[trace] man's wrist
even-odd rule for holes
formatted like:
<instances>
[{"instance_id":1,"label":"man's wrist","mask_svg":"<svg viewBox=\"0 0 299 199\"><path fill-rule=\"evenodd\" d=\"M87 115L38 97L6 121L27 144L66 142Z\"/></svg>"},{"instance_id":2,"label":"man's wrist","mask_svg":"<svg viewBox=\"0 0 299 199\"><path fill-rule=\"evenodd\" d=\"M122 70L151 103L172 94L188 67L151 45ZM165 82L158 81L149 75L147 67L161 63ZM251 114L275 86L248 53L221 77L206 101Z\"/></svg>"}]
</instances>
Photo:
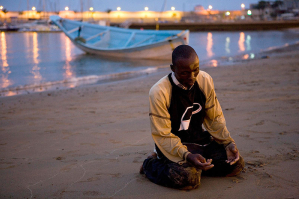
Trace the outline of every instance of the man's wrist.
<instances>
[{"instance_id":1,"label":"man's wrist","mask_svg":"<svg viewBox=\"0 0 299 199\"><path fill-rule=\"evenodd\" d=\"M184 151L183 158L184 162L186 160L187 162L187 156L192 152L187 151L185 153Z\"/></svg>"},{"instance_id":2,"label":"man's wrist","mask_svg":"<svg viewBox=\"0 0 299 199\"><path fill-rule=\"evenodd\" d=\"M234 144L236 143L233 142L229 142L228 144L224 145L225 151L229 145L233 143Z\"/></svg>"}]
</instances>

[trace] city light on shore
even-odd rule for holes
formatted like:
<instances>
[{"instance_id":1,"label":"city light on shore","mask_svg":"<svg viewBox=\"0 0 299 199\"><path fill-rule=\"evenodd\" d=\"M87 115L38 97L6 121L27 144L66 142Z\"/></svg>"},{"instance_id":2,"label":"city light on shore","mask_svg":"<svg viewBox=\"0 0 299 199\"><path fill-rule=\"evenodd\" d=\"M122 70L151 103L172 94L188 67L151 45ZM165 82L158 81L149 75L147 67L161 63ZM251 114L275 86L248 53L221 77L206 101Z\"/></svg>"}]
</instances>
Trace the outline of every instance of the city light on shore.
<instances>
[{"instance_id":1,"label":"city light on shore","mask_svg":"<svg viewBox=\"0 0 299 199\"><path fill-rule=\"evenodd\" d=\"M117 7L117 11L121 11L121 7Z\"/></svg>"},{"instance_id":2,"label":"city light on shore","mask_svg":"<svg viewBox=\"0 0 299 199\"><path fill-rule=\"evenodd\" d=\"M230 12L228 11L224 14L227 16L231 15L230 14Z\"/></svg>"},{"instance_id":3,"label":"city light on shore","mask_svg":"<svg viewBox=\"0 0 299 199\"><path fill-rule=\"evenodd\" d=\"M208 9L211 10L213 8L212 5L209 5Z\"/></svg>"},{"instance_id":4,"label":"city light on shore","mask_svg":"<svg viewBox=\"0 0 299 199\"><path fill-rule=\"evenodd\" d=\"M36 9L36 7L32 7L32 10L35 11Z\"/></svg>"},{"instance_id":5,"label":"city light on shore","mask_svg":"<svg viewBox=\"0 0 299 199\"><path fill-rule=\"evenodd\" d=\"M175 7L172 6L171 9L173 12L175 9Z\"/></svg>"},{"instance_id":6,"label":"city light on shore","mask_svg":"<svg viewBox=\"0 0 299 199\"><path fill-rule=\"evenodd\" d=\"M69 7L66 6L64 9L65 10L69 10Z\"/></svg>"},{"instance_id":7,"label":"city light on shore","mask_svg":"<svg viewBox=\"0 0 299 199\"><path fill-rule=\"evenodd\" d=\"M0 10L3 10L3 6L0 6Z\"/></svg>"},{"instance_id":8,"label":"city light on shore","mask_svg":"<svg viewBox=\"0 0 299 199\"><path fill-rule=\"evenodd\" d=\"M144 10L147 11L150 9L147 7L145 7Z\"/></svg>"},{"instance_id":9,"label":"city light on shore","mask_svg":"<svg viewBox=\"0 0 299 199\"><path fill-rule=\"evenodd\" d=\"M90 7L89 10L92 11L93 11L93 7Z\"/></svg>"},{"instance_id":10,"label":"city light on shore","mask_svg":"<svg viewBox=\"0 0 299 199\"><path fill-rule=\"evenodd\" d=\"M241 5L242 10L243 9L245 9L245 4L243 2Z\"/></svg>"}]
</instances>

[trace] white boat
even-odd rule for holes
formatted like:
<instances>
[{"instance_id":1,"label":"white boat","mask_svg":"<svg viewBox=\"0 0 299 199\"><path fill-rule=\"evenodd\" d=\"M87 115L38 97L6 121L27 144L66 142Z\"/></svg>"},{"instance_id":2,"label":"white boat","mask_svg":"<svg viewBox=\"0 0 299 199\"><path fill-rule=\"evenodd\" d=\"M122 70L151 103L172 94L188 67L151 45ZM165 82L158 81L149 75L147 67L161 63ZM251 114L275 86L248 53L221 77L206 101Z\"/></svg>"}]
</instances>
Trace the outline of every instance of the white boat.
<instances>
[{"instance_id":1,"label":"white boat","mask_svg":"<svg viewBox=\"0 0 299 199\"><path fill-rule=\"evenodd\" d=\"M44 20L37 20L29 23L26 23L21 25L19 30L17 31L22 32L55 32L62 31L55 25L53 25L48 22L50 21Z\"/></svg>"},{"instance_id":2,"label":"white boat","mask_svg":"<svg viewBox=\"0 0 299 199\"><path fill-rule=\"evenodd\" d=\"M183 44L188 44L189 40L189 30L177 30L165 31L147 30L127 29L105 26L101 26L93 24L65 19L53 14L50 18L50 20L57 25L76 46L87 53L94 54L106 57L112 57L136 59L171 59L171 54L174 48Z\"/></svg>"}]
</instances>

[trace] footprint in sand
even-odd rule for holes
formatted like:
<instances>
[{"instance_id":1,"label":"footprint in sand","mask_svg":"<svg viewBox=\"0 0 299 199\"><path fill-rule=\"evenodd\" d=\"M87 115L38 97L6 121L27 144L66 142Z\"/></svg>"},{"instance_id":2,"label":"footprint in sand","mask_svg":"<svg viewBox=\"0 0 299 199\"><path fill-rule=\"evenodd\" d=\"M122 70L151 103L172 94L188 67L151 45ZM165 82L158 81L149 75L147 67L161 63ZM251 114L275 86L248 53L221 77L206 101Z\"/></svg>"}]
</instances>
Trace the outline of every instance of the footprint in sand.
<instances>
[{"instance_id":1,"label":"footprint in sand","mask_svg":"<svg viewBox=\"0 0 299 199\"><path fill-rule=\"evenodd\" d=\"M261 121L255 124L256 125L263 125L265 123L264 120L261 120Z\"/></svg>"}]
</instances>

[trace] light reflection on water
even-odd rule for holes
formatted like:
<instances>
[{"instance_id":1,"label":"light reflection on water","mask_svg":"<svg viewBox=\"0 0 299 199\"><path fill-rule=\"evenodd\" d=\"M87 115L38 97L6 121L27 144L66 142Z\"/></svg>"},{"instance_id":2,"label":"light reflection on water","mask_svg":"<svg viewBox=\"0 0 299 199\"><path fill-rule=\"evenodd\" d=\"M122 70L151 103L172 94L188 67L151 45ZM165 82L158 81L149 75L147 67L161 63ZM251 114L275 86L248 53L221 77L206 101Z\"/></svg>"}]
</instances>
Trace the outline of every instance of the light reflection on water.
<instances>
[{"instance_id":1,"label":"light reflection on water","mask_svg":"<svg viewBox=\"0 0 299 199\"><path fill-rule=\"evenodd\" d=\"M212 57L214 55L212 47L213 47L213 42L212 33L210 32L208 32L207 37L207 48L206 46L207 54L208 58Z\"/></svg>"},{"instance_id":2,"label":"light reflection on water","mask_svg":"<svg viewBox=\"0 0 299 199\"><path fill-rule=\"evenodd\" d=\"M245 40L245 36L244 32L240 32L240 35L238 43L239 47L239 52L241 52L245 51L245 45L244 44Z\"/></svg>"},{"instance_id":3,"label":"light reflection on water","mask_svg":"<svg viewBox=\"0 0 299 199\"><path fill-rule=\"evenodd\" d=\"M246 46L248 51L252 50L251 49L250 43L251 41L251 36L249 35L247 35L246 40Z\"/></svg>"},{"instance_id":4,"label":"light reflection on water","mask_svg":"<svg viewBox=\"0 0 299 199\"><path fill-rule=\"evenodd\" d=\"M63 68L64 70L65 68L64 77L65 79L69 79L74 77L74 72L73 74L72 68L70 63L72 60L71 50L72 46L70 39L64 37L66 36L62 35L60 36L61 42L62 43L66 42L64 43L66 44L61 46L65 46L65 64ZM76 86L74 85L76 84L70 83L69 87L72 88Z\"/></svg>"},{"instance_id":5,"label":"light reflection on water","mask_svg":"<svg viewBox=\"0 0 299 199\"><path fill-rule=\"evenodd\" d=\"M38 46L37 33L35 32L33 32L32 39L32 44L33 60L33 64L34 62L31 72L33 75L34 80L34 84L39 84L42 80L43 79L41 73L40 75L40 70L39 63L40 63L38 58L39 56L39 50Z\"/></svg>"},{"instance_id":6,"label":"light reflection on water","mask_svg":"<svg viewBox=\"0 0 299 199\"><path fill-rule=\"evenodd\" d=\"M2 60L1 69L2 73L0 77L1 77L1 82L2 88L6 88L10 86L12 83L12 81L8 77L11 72L9 68L9 65L7 61L7 49L6 40L6 36L4 32L1 32L1 62ZM13 93L9 92L8 95L13 95Z\"/></svg>"},{"instance_id":7,"label":"light reflection on water","mask_svg":"<svg viewBox=\"0 0 299 199\"><path fill-rule=\"evenodd\" d=\"M225 50L227 54L230 54L230 50L229 46L230 42L230 37L226 37Z\"/></svg>"},{"instance_id":8,"label":"light reflection on water","mask_svg":"<svg viewBox=\"0 0 299 199\"><path fill-rule=\"evenodd\" d=\"M108 74L122 73L128 71L139 71L154 67L169 65L171 61L141 60L108 59L86 54L81 51L73 45L69 39L62 33L8 33L2 32L0 38L1 50L0 95L14 95L28 88L32 88L36 92L43 91L51 87L73 87L87 83L95 83L101 79L108 79L113 76ZM235 55L239 55L241 59L253 59L260 50L269 48L275 46L282 46L288 43L294 43L299 39L297 34L292 34L286 31L245 31L241 32L190 32L190 44L196 51L201 62L201 66L218 67L224 61L234 60Z\"/></svg>"}]
</instances>

